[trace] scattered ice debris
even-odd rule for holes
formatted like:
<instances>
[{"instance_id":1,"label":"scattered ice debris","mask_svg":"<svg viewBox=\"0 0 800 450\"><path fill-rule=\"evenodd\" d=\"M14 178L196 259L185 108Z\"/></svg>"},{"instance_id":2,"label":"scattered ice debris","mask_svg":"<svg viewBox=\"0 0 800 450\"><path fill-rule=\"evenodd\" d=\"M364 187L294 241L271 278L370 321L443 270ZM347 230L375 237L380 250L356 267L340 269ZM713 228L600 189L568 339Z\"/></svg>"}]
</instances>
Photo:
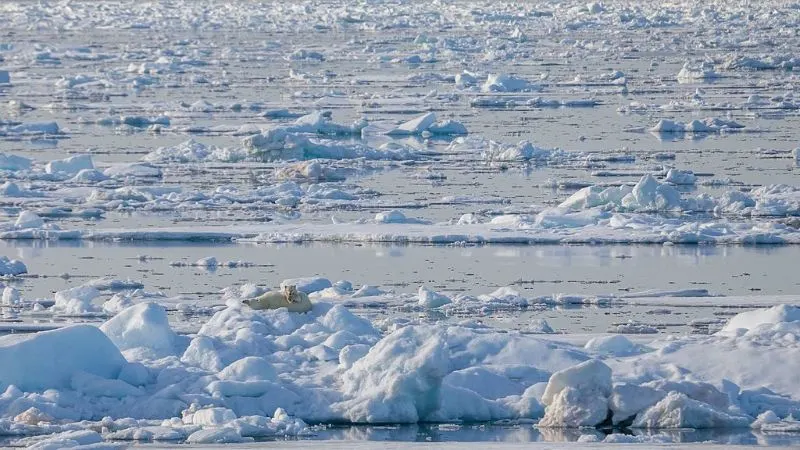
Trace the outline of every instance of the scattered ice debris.
<instances>
[{"instance_id":1,"label":"scattered ice debris","mask_svg":"<svg viewBox=\"0 0 800 450\"><path fill-rule=\"evenodd\" d=\"M609 333L632 334L658 334L658 329L652 326L640 323L634 322L628 322L628 323L613 325L606 331Z\"/></svg>"},{"instance_id":2,"label":"scattered ice debris","mask_svg":"<svg viewBox=\"0 0 800 450\"><path fill-rule=\"evenodd\" d=\"M172 147L161 147L154 151L149 153L142 158L145 161L153 163L160 163L177 162L181 163L196 162L211 162L215 161L226 162L231 162L243 159L245 155L233 150L224 149L212 146L210 147L191 139Z\"/></svg>"},{"instance_id":3,"label":"scattered ice debris","mask_svg":"<svg viewBox=\"0 0 800 450\"><path fill-rule=\"evenodd\" d=\"M478 108L482 107L489 108L511 108L520 107L543 108L589 108L597 106L601 104L600 100L592 99L548 99L541 97L527 98L529 97L502 95L504 96L484 96L476 97L470 100L470 106Z\"/></svg>"}]
</instances>

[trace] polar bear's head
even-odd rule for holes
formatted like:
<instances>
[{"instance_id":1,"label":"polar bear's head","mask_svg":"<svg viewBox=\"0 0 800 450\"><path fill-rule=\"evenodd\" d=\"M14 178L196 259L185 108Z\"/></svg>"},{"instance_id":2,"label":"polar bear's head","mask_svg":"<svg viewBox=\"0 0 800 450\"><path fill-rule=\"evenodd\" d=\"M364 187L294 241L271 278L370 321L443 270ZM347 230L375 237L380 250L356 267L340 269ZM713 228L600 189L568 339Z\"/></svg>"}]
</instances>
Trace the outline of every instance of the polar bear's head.
<instances>
[{"instance_id":1,"label":"polar bear's head","mask_svg":"<svg viewBox=\"0 0 800 450\"><path fill-rule=\"evenodd\" d=\"M298 292L296 285L287 285L283 287L283 293L288 303L293 303L297 300Z\"/></svg>"}]
</instances>

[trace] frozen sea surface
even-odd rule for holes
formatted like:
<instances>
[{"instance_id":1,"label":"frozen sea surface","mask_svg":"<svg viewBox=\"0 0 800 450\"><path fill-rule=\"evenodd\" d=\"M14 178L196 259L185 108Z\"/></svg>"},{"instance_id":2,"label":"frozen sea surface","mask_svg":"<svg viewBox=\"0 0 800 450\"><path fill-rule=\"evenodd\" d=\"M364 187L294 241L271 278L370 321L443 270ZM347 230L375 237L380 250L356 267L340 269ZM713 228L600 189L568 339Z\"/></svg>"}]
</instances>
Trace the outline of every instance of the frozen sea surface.
<instances>
[{"instance_id":1,"label":"frozen sea surface","mask_svg":"<svg viewBox=\"0 0 800 450\"><path fill-rule=\"evenodd\" d=\"M436 441L566 442L593 445L688 443L730 445L798 445L800 304L796 266L800 244L799 130L797 5L785 2L679 2L325 1L273 2L198 0L34 2L9 0L0 3L0 431L1 444L47 448L158 443L249 445L247 441L311 440L268 444L336 448L341 440ZM252 311L241 302L288 283L298 285L316 304L308 314Z\"/></svg>"}]
</instances>

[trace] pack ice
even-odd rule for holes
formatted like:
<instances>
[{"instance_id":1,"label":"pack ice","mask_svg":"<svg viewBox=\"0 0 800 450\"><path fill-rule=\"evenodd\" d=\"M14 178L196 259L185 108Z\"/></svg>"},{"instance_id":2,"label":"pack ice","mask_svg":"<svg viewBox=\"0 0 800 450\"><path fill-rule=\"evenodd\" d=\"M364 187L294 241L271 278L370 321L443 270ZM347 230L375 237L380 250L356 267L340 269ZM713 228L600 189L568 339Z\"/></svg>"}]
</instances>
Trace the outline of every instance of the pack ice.
<instances>
[{"instance_id":1,"label":"pack ice","mask_svg":"<svg viewBox=\"0 0 800 450\"><path fill-rule=\"evenodd\" d=\"M495 422L551 428L611 427L655 430L749 428L775 432L798 431L800 311L784 297L769 298L770 308L752 309L751 297L719 300L730 308L720 331L706 335L668 335L646 325L625 322L600 335L561 335L542 318L515 332L478 321L483 313L581 305L699 305L709 290L653 291L604 297L557 294L528 298L510 286L494 287L478 296L436 288L433 280L404 294L298 272L280 286L295 285L315 301L312 312L254 311L241 303L267 289L251 283L186 301L112 275L86 282L69 274L27 273L37 264L24 256L68 240L77 247L167 242L253 246L265 244L366 243L432 244L467 253L470 246L522 244L800 245L800 191L794 178L800 163L795 133L799 8L790 2L488 2L393 2L371 1L222 2L211 0L38 2L6 0L0 6L0 241L20 254L0 255L2 330L37 332L0 335L0 434L12 445L44 448L97 447L108 441L173 441L200 444L245 443L259 439L313 435L319 424L390 424ZM246 261L218 259L207 254L170 263L170 270L193 270L209 281L216 270L254 267ZM363 305L401 307L412 319L358 315ZM66 285L35 299L25 288L54 280ZM106 270L100 257L77 267Z\"/></svg>"}]
</instances>

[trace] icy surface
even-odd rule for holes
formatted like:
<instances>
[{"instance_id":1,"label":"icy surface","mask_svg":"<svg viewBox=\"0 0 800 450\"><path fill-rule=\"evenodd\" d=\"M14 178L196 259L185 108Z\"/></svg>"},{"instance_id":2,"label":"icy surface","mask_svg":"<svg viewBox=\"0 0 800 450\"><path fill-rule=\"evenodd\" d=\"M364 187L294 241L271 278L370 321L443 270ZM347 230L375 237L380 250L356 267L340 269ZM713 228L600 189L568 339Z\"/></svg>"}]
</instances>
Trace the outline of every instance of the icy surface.
<instances>
[{"instance_id":1,"label":"icy surface","mask_svg":"<svg viewBox=\"0 0 800 450\"><path fill-rule=\"evenodd\" d=\"M0 434L1 444L47 448L113 445L112 441L172 441L200 445L238 445L264 438L334 436L335 428L308 424L393 425L393 431L368 431L378 438L406 434L398 424L435 428L445 441L448 426L468 436L470 422L532 430L544 439L609 445L682 441L675 428L745 430L725 443L775 443L774 434L798 430L797 352L800 330L794 269L800 242L797 130L797 5L785 2L443 2L258 1L40 2L9 0L0 4L0 289ZM315 303L309 313L252 310L242 301L293 284ZM603 435L595 426L628 427L635 435ZM696 440L725 440L700 433Z\"/></svg>"}]
</instances>

